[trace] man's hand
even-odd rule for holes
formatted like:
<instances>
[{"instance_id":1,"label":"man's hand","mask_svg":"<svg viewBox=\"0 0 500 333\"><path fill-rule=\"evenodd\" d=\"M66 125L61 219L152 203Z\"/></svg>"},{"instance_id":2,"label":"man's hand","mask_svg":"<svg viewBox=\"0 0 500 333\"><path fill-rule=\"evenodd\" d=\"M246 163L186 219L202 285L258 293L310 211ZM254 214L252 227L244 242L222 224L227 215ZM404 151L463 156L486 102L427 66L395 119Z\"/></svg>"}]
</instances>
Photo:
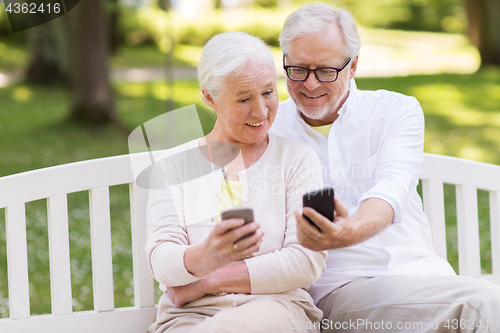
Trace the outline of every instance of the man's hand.
<instances>
[{"instance_id":1,"label":"man's hand","mask_svg":"<svg viewBox=\"0 0 500 333\"><path fill-rule=\"evenodd\" d=\"M300 244L309 249L317 251L335 249L354 245L363 241L373 236L382 230L392 221L393 215L393 209L388 203L380 199L373 198L365 201L354 216L350 219L347 207L334 196L335 208L334 221L332 222L314 210L308 207L304 207L303 213L313 221L317 227L311 225L297 210L295 213L297 224L297 236Z\"/></svg>"}]
</instances>

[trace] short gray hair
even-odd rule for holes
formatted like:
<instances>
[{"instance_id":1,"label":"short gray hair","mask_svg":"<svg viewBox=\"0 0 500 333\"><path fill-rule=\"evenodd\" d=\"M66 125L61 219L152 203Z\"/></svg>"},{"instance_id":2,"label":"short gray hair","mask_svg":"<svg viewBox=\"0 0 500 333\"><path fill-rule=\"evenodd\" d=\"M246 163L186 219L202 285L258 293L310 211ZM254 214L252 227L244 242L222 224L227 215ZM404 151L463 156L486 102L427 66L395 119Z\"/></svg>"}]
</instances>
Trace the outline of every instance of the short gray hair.
<instances>
[{"instance_id":1,"label":"short gray hair","mask_svg":"<svg viewBox=\"0 0 500 333\"><path fill-rule=\"evenodd\" d=\"M311 3L303 6L288 16L286 20L281 34L279 38L281 48L284 54L288 54L290 41L300 37L317 35L323 32L329 24L336 23L340 29L344 40L344 56L353 58L359 54L361 43L355 20L349 12L343 9L335 8L329 5L322 3Z\"/></svg>"},{"instance_id":2,"label":"short gray hair","mask_svg":"<svg viewBox=\"0 0 500 333\"><path fill-rule=\"evenodd\" d=\"M204 46L198 67L198 77L200 88L206 88L212 97L217 97L220 93L224 84L230 75L250 63L256 63L269 66L276 78L277 75L272 52L262 40L256 37L243 32L226 32L214 36ZM202 94L203 101L208 104Z\"/></svg>"}]
</instances>

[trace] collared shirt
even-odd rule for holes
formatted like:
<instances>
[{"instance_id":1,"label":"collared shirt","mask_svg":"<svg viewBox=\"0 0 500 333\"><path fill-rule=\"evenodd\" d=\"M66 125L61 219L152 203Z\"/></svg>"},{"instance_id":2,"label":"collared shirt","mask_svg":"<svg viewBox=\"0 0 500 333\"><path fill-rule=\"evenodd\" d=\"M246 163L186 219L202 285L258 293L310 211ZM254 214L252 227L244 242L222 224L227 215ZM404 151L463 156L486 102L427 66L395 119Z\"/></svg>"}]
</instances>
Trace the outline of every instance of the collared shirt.
<instances>
[{"instance_id":1,"label":"collared shirt","mask_svg":"<svg viewBox=\"0 0 500 333\"><path fill-rule=\"evenodd\" d=\"M450 265L433 252L430 227L422 208L421 200L416 189L423 159L424 127L424 116L419 103L415 98L384 90L372 91L358 91L354 79L350 83L350 92L330 130L328 139L314 130L303 120L291 98L280 103L277 116L269 133L279 135L307 143L315 149L320 158L325 185L334 187L336 196L348 207L350 216L354 215L362 203L370 198L379 198L389 203L394 211L393 223L377 235L357 245L329 251L326 270L309 291L316 302L334 289L360 277L371 277L393 274L432 275L455 274Z\"/></svg>"}]
</instances>

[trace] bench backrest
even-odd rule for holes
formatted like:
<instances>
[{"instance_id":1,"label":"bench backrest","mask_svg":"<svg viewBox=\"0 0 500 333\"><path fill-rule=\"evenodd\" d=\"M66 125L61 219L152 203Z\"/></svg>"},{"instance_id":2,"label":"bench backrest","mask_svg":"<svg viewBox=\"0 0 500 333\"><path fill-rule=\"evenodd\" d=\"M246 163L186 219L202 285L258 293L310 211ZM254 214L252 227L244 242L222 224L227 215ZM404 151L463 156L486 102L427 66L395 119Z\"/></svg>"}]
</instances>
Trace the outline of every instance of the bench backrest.
<instances>
[{"instance_id":1,"label":"bench backrest","mask_svg":"<svg viewBox=\"0 0 500 333\"><path fill-rule=\"evenodd\" d=\"M0 209L5 207L9 300L9 318L0 319L0 333L13 332L107 332L145 332L154 319L155 311L154 281L149 272L144 249L146 235L145 202L147 198L147 191L135 185L128 155L125 155L58 166L0 178ZM481 277L477 203L477 188L490 192L490 214L493 275L481 276L500 284L500 167L492 165L439 155L426 154L421 177L424 209L431 223L434 247L437 254L446 259L446 239L443 183L456 184L459 257L459 274ZM67 193L89 191L94 310L73 312L72 303L68 223ZM114 301L110 222L109 187L121 184L129 184L130 193L134 291L135 306L115 309ZM26 231L25 203L45 198L47 203L52 314L31 316Z\"/></svg>"},{"instance_id":2,"label":"bench backrest","mask_svg":"<svg viewBox=\"0 0 500 333\"><path fill-rule=\"evenodd\" d=\"M128 155L124 155L63 165L0 178L0 208L5 208L9 303L9 319L0 319L0 333L11 332L107 332L146 332L147 328L154 320L156 310L155 305L154 282L147 265L145 251L146 232L145 205L147 194L145 190L135 185ZM94 311L73 312L72 302L68 219L67 194L79 191L88 191L89 195ZM134 280L134 307L115 309L114 298L109 196L109 186L129 183L132 239L133 276ZM30 295L29 291L25 207L25 203L46 198L48 225L51 302L52 313L48 315L30 316Z\"/></svg>"},{"instance_id":3,"label":"bench backrest","mask_svg":"<svg viewBox=\"0 0 500 333\"><path fill-rule=\"evenodd\" d=\"M425 159L420 177L422 181L422 193L424 210L430 222L435 252L443 258L447 258L445 219L445 211L443 187L444 183L455 185L458 241L459 275L482 277L500 285L500 166L446 156L430 154L424 154ZM488 191L489 195L490 227L492 274L481 274L481 256L479 238L478 203L477 189Z\"/></svg>"}]
</instances>

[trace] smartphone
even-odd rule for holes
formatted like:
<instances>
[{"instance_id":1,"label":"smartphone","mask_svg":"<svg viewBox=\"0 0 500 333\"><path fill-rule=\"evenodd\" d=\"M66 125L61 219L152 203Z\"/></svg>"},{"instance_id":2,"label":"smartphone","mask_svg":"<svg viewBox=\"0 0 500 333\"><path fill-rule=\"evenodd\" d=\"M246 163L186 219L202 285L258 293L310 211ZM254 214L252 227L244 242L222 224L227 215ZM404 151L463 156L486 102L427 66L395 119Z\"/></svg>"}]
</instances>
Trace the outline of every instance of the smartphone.
<instances>
[{"instance_id":1,"label":"smartphone","mask_svg":"<svg viewBox=\"0 0 500 333\"><path fill-rule=\"evenodd\" d=\"M221 213L221 220L223 220L233 218L242 218L245 222L245 224L255 221L254 220L253 208L244 208L240 207L238 208L233 208L225 211ZM256 232L252 232L238 239L238 241L251 236Z\"/></svg>"},{"instance_id":2,"label":"smartphone","mask_svg":"<svg viewBox=\"0 0 500 333\"><path fill-rule=\"evenodd\" d=\"M334 189L329 187L320 190L314 191L309 192L303 195L303 207L308 207L312 208L322 215L329 219L329 220L333 222L334 216ZM310 224L315 225L307 216L303 215L303 216Z\"/></svg>"}]
</instances>

